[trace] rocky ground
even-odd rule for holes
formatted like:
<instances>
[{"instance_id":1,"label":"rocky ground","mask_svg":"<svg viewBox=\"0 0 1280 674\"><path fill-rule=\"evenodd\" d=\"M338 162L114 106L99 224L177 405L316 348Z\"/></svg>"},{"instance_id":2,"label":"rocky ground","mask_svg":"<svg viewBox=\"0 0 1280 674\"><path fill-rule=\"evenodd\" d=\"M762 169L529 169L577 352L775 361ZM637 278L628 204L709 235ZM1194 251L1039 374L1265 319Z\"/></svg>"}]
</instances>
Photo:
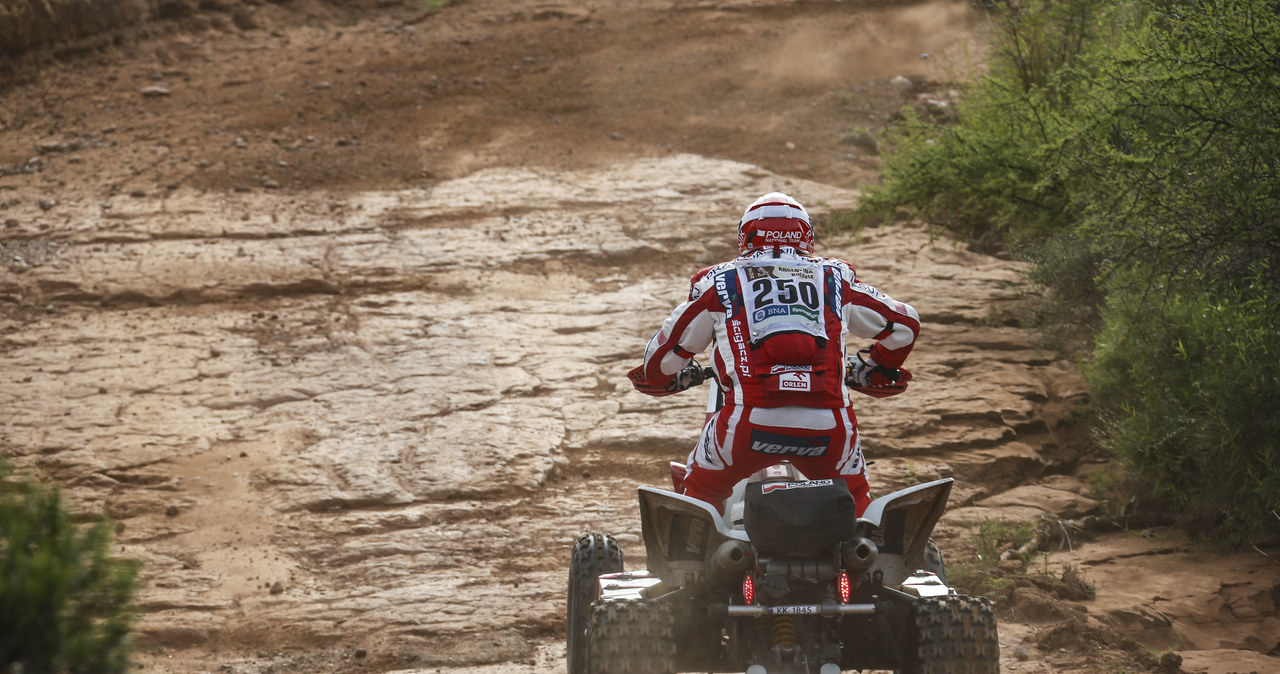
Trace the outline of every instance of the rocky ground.
<instances>
[{"instance_id":1,"label":"rocky ground","mask_svg":"<svg viewBox=\"0 0 1280 674\"><path fill-rule=\"evenodd\" d=\"M986 589L1001 597L1002 667L1011 672L1141 671L1246 672L1280 668L1280 553L1217 553L1168 530L1080 530L1099 512L1086 478L1100 466L1076 421L1084 393L1075 364L1044 348L1019 319L1029 298L1015 262L974 253L909 224L840 234L829 224L876 175L876 134L903 105L948 115L957 94L949 83L980 62L984 17L965 2L787 2L780 0L350 3L204 2L141 29L11 58L0 91L0 449L16 467L62 485L77 511L110 514L122 554L145 561L140 665L149 672L562 672L567 553L580 532L614 532L632 562L642 560L634 486L664 484L667 461L686 455L702 418L699 394L653 400L632 392L624 377L697 268L730 255L737 214L757 194L780 188L812 207L823 252L852 260L867 281L920 308L924 326L909 394L858 407L876 493L943 475L958 482L938 535L954 572L974 572L981 531L1038 526L1046 535L1030 569L1006 561Z\"/></svg>"}]
</instances>

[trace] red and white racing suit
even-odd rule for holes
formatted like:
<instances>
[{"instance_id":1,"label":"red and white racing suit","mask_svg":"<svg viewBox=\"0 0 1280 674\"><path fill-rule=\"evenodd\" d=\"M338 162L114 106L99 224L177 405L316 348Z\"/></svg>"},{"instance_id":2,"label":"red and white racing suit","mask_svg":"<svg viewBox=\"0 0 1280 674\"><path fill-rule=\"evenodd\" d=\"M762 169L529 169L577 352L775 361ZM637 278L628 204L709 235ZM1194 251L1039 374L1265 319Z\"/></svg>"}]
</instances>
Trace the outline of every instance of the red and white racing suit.
<instances>
[{"instance_id":1,"label":"red and white racing suit","mask_svg":"<svg viewBox=\"0 0 1280 674\"><path fill-rule=\"evenodd\" d=\"M858 280L851 265L841 260L806 256L789 247L749 251L736 259L704 269L693 276L688 300L676 307L646 347L642 373L649 386L663 387L698 354L714 343L713 362L724 403L710 414L696 447L688 458L683 492L721 508L736 482L761 469L787 459L811 479L843 478L854 497L860 515L871 500L855 417L844 381L846 334L875 341L870 354L875 363L890 368L900 368L915 344L920 329L917 310Z\"/></svg>"}]
</instances>

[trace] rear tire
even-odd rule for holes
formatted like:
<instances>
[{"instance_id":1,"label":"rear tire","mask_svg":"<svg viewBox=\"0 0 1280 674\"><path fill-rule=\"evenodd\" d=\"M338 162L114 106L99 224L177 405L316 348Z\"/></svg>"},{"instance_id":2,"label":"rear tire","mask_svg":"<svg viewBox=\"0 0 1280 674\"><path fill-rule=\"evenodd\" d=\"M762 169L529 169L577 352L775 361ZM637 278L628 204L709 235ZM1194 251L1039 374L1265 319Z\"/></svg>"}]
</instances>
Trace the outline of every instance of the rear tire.
<instances>
[{"instance_id":1,"label":"rear tire","mask_svg":"<svg viewBox=\"0 0 1280 674\"><path fill-rule=\"evenodd\" d=\"M586 631L590 621L591 606L597 597L597 580L600 575L623 571L623 552L611 536L597 532L582 536L574 546L570 563L566 623L567 640L566 653L568 674L587 674L587 644Z\"/></svg>"},{"instance_id":2,"label":"rear tire","mask_svg":"<svg viewBox=\"0 0 1280 674\"><path fill-rule=\"evenodd\" d=\"M912 628L907 655L909 665L902 671L906 674L950 674L961 672L968 674L997 674L999 670L999 648L996 622L991 601L985 598L952 595L917 599L912 606Z\"/></svg>"},{"instance_id":3,"label":"rear tire","mask_svg":"<svg viewBox=\"0 0 1280 674\"><path fill-rule=\"evenodd\" d=\"M668 604L631 599L597 602L593 605L588 640L589 657L587 674L672 674L676 672L677 648L674 623Z\"/></svg>"}]
</instances>

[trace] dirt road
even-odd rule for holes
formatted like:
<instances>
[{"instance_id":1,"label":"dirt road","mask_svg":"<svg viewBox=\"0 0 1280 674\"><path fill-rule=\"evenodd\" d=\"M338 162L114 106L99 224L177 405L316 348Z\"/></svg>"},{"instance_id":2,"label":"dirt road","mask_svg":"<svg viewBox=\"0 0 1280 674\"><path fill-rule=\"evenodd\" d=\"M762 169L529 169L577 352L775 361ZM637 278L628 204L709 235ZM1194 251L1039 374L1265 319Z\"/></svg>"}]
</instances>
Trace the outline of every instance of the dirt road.
<instances>
[{"instance_id":1,"label":"dirt road","mask_svg":"<svg viewBox=\"0 0 1280 674\"><path fill-rule=\"evenodd\" d=\"M146 561L139 638L144 672L562 672L566 564L575 536L590 529L615 533L630 560L642 560L634 486L665 483L666 462L686 455L702 418L699 395L650 400L631 391L624 377L697 268L731 255L737 214L753 197L776 188L797 196L818 218L821 252L852 260L867 281L920 308L924 324L910 394L858 407L876 493L947 474L959 481L938 536L953 567L975 556L974 528L984 523L1076 520L1096 512L1086 478L1098 466L1076 424L1084 391L1075 365L1044 349L1017 318L1026 298L1017 263L977 254L908 225L837 235L826 224L876 173L874 135L903 105L947 115L956 98L947 78L973 69L983 41L983 17L966 3L736 1L358 3L215 2L105 43L24 57L0 90L0 448L15 466L61 484L77 510L113 516L121 553ZM1066 597L1057 583L1008 580L1000 627L1006 672L1121 671L1175 649L1186 672L1264 671L1280 666L1280 565L1260 554L1217 555L1162 530L1093 532L1054 544L1025 577L1046 579L1073 565L1096 589L1096 599Z\"/></svg>"}]
</instances>

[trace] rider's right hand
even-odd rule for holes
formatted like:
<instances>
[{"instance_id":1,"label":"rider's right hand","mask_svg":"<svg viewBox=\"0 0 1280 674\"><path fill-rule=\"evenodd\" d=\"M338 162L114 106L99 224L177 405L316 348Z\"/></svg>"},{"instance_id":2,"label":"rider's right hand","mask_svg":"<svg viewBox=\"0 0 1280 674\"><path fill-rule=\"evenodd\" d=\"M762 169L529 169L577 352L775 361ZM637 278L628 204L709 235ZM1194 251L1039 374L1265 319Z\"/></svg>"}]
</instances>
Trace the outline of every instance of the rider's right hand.
<instances>
[{"instance_id":1,"label":"rider's right hand","mask_svg":"<svg viewBox=\"0 0 1280 674\"><path fill-rule=\"evenodd\" d=\"M685 390L692 387L700 385L705 381L708 376L706 370L694 360L679 371L668 386L668 390L672 393Z\"/></svg>"}]
</instances>

